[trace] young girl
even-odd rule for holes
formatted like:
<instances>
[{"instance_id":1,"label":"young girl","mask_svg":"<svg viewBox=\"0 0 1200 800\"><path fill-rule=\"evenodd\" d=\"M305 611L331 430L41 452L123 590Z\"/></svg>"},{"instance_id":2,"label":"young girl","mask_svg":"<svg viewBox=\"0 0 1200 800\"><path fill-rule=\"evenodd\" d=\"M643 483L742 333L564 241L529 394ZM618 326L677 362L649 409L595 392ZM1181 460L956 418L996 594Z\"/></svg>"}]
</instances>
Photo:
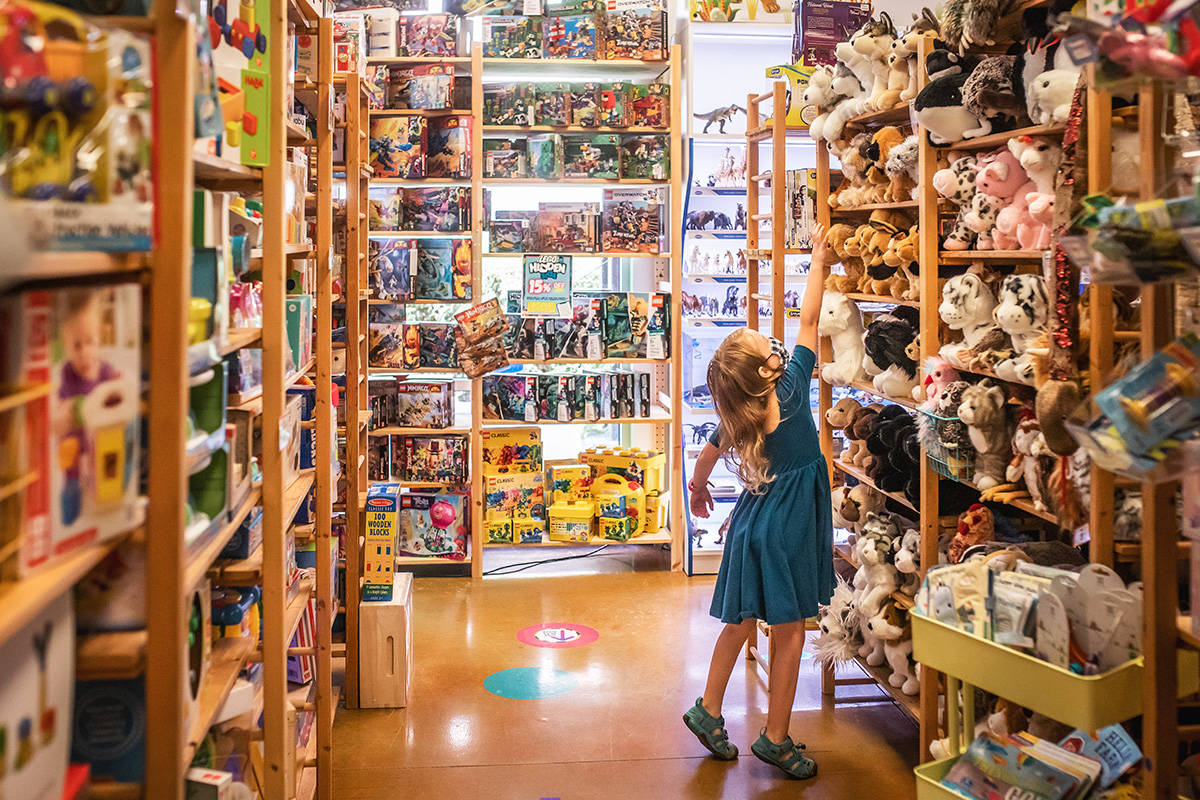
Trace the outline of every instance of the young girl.
<instances>
[{"instance_id":1,"label":"young girl","mask_svg":"<svg viewBox=\"0 0 1200 800\"><path fill-rule=\"evenodd\" d=\"M690 487L690 509L697 517L708 518L713 503L707 481L718 458L724 457L745 487L733 511L710 612L725 623L716 643L704 694L684 716L685 724L718 759L733 760L739 752L729 739L721 711L723 695L742 647L760 618L770 625L775 651L770 663L768 722L751 748L755 756L796 778L814 777L817 763L801 754L804 744L794 744L788 732L805 632L805 619L817 614L818 605L829 602L833 587L831 502L829 479L819 446L809 399L827 257L822 226L813 229L814 250L801 309L799 336L791 357L782 342L746 328L736 331L719 346L708 368L707 381L719 419L718 427L699 457Z\"/></svg>"}]
</instances>

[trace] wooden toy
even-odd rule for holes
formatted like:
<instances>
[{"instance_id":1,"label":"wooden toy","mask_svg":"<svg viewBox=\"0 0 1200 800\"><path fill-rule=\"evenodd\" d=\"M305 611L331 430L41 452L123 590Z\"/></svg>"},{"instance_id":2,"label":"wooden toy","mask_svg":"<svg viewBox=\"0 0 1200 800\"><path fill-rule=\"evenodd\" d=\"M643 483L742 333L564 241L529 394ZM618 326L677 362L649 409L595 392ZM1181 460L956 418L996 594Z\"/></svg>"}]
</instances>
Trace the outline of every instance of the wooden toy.
<instances>
[{"instance_id":1,"label":"wooden toy","mask_svg":"<svg viewBox=\"0 0 1200 800\"><path fill-rule=\"evenodd\" d=\"M586 542L593 537L593 519L595 515L595 504L590 501L565 501L554 503L549 510L549 539L553 541Z\"/></svg>"},{"instance_id":2,"label":"wooden toy","mask_svg":"<svg viewBox=\"0 0 1200 800\"><path fill-rule=\"evenodd\" d=\"M401 485L393 483L374 483L370 487L365 508L366 518L366 532L363 550L363 586L361 597L363 602L391 601L392 594L395 553L399 522Z\"/></svg>"}]
</instances>

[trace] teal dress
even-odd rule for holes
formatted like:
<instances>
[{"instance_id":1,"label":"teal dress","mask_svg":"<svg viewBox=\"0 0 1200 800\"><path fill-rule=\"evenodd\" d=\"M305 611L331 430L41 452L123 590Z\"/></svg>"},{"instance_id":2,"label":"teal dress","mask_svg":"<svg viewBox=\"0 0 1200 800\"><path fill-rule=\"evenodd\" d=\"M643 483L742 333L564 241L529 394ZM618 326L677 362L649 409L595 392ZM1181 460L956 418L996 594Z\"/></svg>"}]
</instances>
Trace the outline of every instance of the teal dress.
<instances>
[{"instance_id":1,"label":"teal dress","mask_svg":"<svg viewBox=\"0 0 1200 800\"><path fill-rule=\"evenodd\" d=\"M743 491L732 513L710 612L724 623L736 624L752 617L773 625L794 622L815 616L819 605L829 602L834 586L832 558L832 516L829 480L809 402L809 389L816 357L810 349L797 344L776 389L782 419L776 429L765 436L765 451L774 479L762 495ZM716 446L720 433L719 428L709 440Z\"/></svg>"}]
</instances>

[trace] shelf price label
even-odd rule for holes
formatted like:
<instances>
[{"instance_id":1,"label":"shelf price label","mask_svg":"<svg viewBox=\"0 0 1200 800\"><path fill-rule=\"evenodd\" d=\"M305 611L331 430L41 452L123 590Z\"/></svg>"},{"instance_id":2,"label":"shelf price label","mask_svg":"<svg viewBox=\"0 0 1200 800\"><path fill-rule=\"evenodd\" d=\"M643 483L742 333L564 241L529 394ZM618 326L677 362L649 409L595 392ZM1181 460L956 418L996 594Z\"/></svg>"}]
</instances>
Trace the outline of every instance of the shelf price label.
<instances>
[{"instance_id":1,"label":"shelf price label","mask_svg":"<svg viewBox=\"0 0 1200 800\"><path fill-rule=\"evenodd\" d=\"M571 311L571 257L566 255L542 254L524 256L523 276L522 314L529 316L549 316L554 317L569 316Z\"/></svg>"}]
</instances>

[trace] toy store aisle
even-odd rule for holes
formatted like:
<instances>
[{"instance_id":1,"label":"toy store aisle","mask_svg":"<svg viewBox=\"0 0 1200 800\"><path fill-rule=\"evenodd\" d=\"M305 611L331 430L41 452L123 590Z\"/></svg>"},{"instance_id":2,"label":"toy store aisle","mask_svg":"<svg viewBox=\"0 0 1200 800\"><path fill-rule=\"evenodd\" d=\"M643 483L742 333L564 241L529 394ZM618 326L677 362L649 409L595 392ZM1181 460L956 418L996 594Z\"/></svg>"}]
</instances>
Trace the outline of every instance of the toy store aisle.
<instances>
[{"instance_id":1,"label":"toy store aisle","mask_svg":"<svg viewBox=\"0 0 1200 800\"><path fill-rule=\"evenodd\" d=\"M892 702L839 702L837 711L820 693L819 670L807 659L803 664L791 731L820 763L820 776L799 786L749 754L749 745L765 722L766 691L747 662L736 666L724 710L734 739L744 753L734 765L710 760L681 722L681 715L701 692L718 623L707 615L713 580L660 572L621 572L611 574L494 578L473 584L465 578L414 583L414 675L409 709L347 712L337 715L334 734L334 793L339 800L372 800L397 797L587 800L591 798L767 798L804 796L808 798L913 797L910 768L916 763L915 724ZM593 627L600 636L590 644L561 648L534 647L517 641L518 630L544 622ZM503 692L551 695L540 699L508 699L486 691L484 680L495 672L522 667L540 669L540 678L521 686L511 681ZM881 696L878 687L853 687L865 698Z\"/></svg>"}]
</instances>

